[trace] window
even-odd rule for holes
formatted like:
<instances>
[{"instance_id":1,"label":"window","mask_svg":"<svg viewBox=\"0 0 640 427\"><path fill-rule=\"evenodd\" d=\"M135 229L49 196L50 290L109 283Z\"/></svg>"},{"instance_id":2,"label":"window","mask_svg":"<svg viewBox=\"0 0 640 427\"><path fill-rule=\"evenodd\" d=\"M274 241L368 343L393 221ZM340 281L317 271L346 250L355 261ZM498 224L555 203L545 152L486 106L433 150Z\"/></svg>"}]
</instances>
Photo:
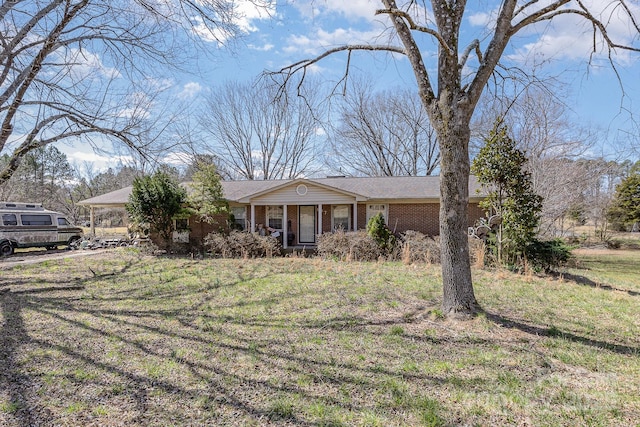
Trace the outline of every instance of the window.
<instances>
[{"instance_id":1,"label":"window","mask_svg":"<svg viewBox=\"0 0 640 427\"><path fill-rule=\"evenodd\" d=\"M175 229L173 232L173 242L178 243L189 243L189 236L190 234L188 226L188 218L178 218L174 220Z\"/></svg>"},{"instance_id":2,"label":"window","mask_svg":"<svg viewBox=\"0 0 640 427\"><path fill-rule=\"evenodd\" d=\"M244 231L246 228L246 207L231 207L231 213L234 219L234 223L233 227L238 230Z\"/></svg>"},{"instance_id":3,"label":"window","mask_svg":"<svg viewBox=\"0 0 640 427\"><path fill-rule=\"evenodd\" d=\"M3 213L2 218L3 225L8 226L13 225L17 225L17 218L15 214L4 214Z\"/></svg>"},{"instance_id":4,"label":"window","mask_svg":"<svg viewBox=\"0 0 640 427\"><path fill-rule=\"evenodd\" d=\"M373 217L380 213L382 214L384 219L386 224L388 219L387 216L387 205L385 204L368 204L367 207L367 222Z\"/></svg>"},{"instance_id":5,"label":"window","mask_svg":"<svg viewBox=\"0 0 640 427\"><path fill-rule=\"evenodd\" d=\"M178 218L180 219L175 219L175 230L178 231L188 231L188 219L186 218Z\"/></svg>"},{"instance_id":6,"label":"window","mask_svg":"<svg viewBox=\"0 0 640 427\"><path fill-rule=\"evenodd\" d=\"M61 226L66 226L71 225L66 218L62 217L58 217L57 220L58 225Z\"/></svg>"},{"instance_id":7,"label":"window","mask_svg":"<svg viewBox=\"0 0 640 427\"><path fill-rule=\"evenodd\" d=\"M21 221L23 225L52 225L53 223L50 215L22 214L21 217Z\"/></svg>"},{"instance_id":8,"label":"window","mask_svg":"<svg viewBox=\"0 0 640 427\"><path fill-rule=\"evenodd\" d=\"M348 205L337 205L332 207L332 227L335 231L340 229L346 231L350 230L350 213L351 207Z\"/></svg>"},{"instance_id":9,"label":"window","mask_svg":"<svg viewBox=\"0 0 640 427\"><path fill-rule=\"evenodd\" d=\"M283 230L283 210L282 206L267 206L267 226L277 230Z\"/></svg>"}]
</instances>

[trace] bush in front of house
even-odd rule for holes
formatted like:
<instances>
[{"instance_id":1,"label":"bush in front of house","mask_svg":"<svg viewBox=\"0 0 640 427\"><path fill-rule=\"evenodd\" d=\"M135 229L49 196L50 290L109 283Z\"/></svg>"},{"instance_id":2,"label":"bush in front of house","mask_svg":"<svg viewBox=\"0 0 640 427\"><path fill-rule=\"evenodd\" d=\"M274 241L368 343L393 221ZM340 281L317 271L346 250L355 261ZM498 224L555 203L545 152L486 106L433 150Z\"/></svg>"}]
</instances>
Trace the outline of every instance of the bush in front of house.
<instances>
[{"instance_id":1,"label":"bush in front of house","mask_svg":"<svg viewBox=\"0 0 640 427\"><path fill-rule=\"evenodd\" d=\"M217 233L211 233L205 237L205 249L215 257L228 258L260 258L276 256L281 254L281 246L280 241L272 237L239 231L233 230L229 234Z\"/></svg>"},{"instance_id":2,"label":"bush in front of house","mask_svg":"<svg viewBox=\"0 0 640 427\"><path fill-rule=\"evenodd\" d=\"M428 236L420 232L412 230L408 230L400 235L398 242L393 251L393 259L400 260L405 264L420 263L440 263L440 245L439 238Z\"/></svg>"},{"instance_id":3,"label":"bush in front of house","mask_svg":"<svg viewBox=\"0 0 640 427\"><path fill-rule=\"evenodd\" d=\"M534 239L526 248L525 253L526 259L529 265L537 271L543 271L548 272L567 263L571 257L571 247L567 245L562 239L556 239L545 241Z\"/></svg>"},{"instance_id":4,"label":"bush in front of house","mask_svg":"<svg viewBox=\"0 0 640 427\"><path fill-rule=\"evenodd\" d=\"M382 258L391 261L401 261L406 264L418 263L439 264L441 259L440 240L438 236L429 236L417 231L409 230L401 234L396 240L394 235L394 244L391 248L382 246L366 231L346 232L339 230L332 233L326 233L318 236L317 249L317 255L326 259L335 259L345 261L376 261ZM478 254L484 253L483 242L477 239L469 238L469 245L470 254L472 263L477 263Z\"/></svg>"},{"instance_id":5,"label":"bush in front of house","mask_svg":"<svg viewBox=\"0 0 640 427\"><path fill-rule=\"evenodd\" d=\"M338 230L332 233L326 233L318 236L317 247L317 255L326 259L336 259L346 261L375 261L385 255L384 251L378 243L365 231L346 232L342 230Z\"/></svg>"},{"instance_id":6,"label":"bush in front of house","mask_svg":"<svg viewBox=\"0 0 640 427\"><path fill-rule=\"evenodd\" d=\"M366 227L367 234L375 241L385 255L393 251L396 241L395 237L387 226L383 215L380 213L370 218Z\"/></svg>"}]
</instances>

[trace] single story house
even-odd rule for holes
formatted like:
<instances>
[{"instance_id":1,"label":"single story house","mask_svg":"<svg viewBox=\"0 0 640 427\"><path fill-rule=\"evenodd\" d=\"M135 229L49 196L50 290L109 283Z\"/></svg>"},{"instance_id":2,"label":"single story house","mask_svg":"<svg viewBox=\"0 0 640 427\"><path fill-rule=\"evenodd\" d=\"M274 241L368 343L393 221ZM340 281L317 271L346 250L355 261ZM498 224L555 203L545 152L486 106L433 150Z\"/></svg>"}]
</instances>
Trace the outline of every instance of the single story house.
<instances>
[{"instance_id":1,"label":"single story house","mask_svg":"<svg viewBox=\"0 0 640 427\"><path fill-rule=\"evenodd\" d=\"M429 235L439 235L439 176L401 177L341 177L290 179L286 180L222 181L223 191L238 229L258 231L261 226L277 231L284 246L315 246L317 235L341 228L347 231L364 229L369 219L379 213L383 215L388 226L395 233L413 230ZM133 187L127 187L116 191L81 201L77 204L90 207L92 232L93 228L94 209L104 207L124 207ZM176 228L189 229L188 235L178 233L173 236L176 240L200 242L208 233L220 227L209 224L201 224L193 216ZM469 182L469 227L485 214L478 204L483 198L481 186L473 175Z\"/></svg>"}]
</instances>

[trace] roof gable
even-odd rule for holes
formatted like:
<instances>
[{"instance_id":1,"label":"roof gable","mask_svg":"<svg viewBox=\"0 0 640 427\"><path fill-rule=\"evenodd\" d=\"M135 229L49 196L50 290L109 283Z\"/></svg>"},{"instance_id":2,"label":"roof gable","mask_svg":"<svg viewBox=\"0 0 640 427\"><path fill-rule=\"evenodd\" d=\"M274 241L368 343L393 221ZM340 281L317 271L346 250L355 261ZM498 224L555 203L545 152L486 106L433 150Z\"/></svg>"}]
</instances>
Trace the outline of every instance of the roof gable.
<instances>
[{"instance_id":1,"label":"roof gable","mask_svg":"<svg viewBox=\"0 0 640 427\"><path fill-rule=\"evenodd\" d=\"M300 204L306 201L310 203L351 203L355 201L365 201L366 197L341 188L325 184L321 180L305 179L297 179L293 180L282 181L279 185L260 191L237 200L239 203L249 203L253 202L262 203L267 203L288 202Z\"/></svg>"}]
</instances>

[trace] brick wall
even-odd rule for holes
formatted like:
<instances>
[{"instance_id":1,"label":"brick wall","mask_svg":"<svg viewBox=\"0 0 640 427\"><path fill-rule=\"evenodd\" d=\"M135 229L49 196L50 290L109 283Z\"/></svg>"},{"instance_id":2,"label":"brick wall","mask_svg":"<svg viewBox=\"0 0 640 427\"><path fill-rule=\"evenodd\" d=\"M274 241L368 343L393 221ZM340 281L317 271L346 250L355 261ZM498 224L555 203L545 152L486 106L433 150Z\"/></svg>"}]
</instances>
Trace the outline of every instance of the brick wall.
<instances>
[{"instance_id":1,"label":"brick wall","mask_svg":"<svg viewBox=\"0 0 640 427\"><path fill-rule=\"evenodd\" d=\"M357 207L357 227L359 230L362 229L366 229L367 222L366 215L366 204L358 204Z\"/></svg>"},{"instance_id":2,"label":"brick wall","mask_svg":"<svg viewBox=\"0 0 640 427\"><path fill-rule=\"evenodd\" d=\"M394 233L400 233L409 230L418 231L427 235L435 235L439 234L439 204L434 203L428 204L390 204L388 207L388 218L387 225Z\"/></svg>"},{"instance_id":3,"label":"brick wall","mask_svg":"<svg viewBox=\"0 0 640 427\"><path fill-rule=\"evenodd\" d=\"M439 235L439 203L412 204L406 203L404 204L388 204L388 219L387 224L390 229L396 233L401 233L408 230L414 230L429 235ZM468 211L469 220L467 225L471 226L480 218L484 216L483 210L479 207L477 203L470 203ZM366 229L366 204L358 204L358 229Z\"/></svg>"},{"instance_id":4,"label":"brick wall","mask_svg":"<svg viewBox=\"0 0 640 427\"><path fill-rule=\"evenodd\" d=\"M398 234L408 230L414 230L429 235L439 235L439 203L414 204L406 203L403 204L388 204L388 225L391 230ZM195 217L190 217L189 224L191 230L190 237L192 242L200 241L209 233L227 228L227 215L223 214L216 218L217 224L200 223ZM298 205L287 205L287 218L291 223L291 230L296 234L294 244L297 244L298 222ZM483 210L475 203L469 203L469 226L473 225L477 220L485 215ZM323 205L322 222L322 232L331 232L331 205ZM358 216L357 225L358 229L366 229L366 204L358 204L357 208ZM256 225L260 223L266 224L266 208L262 206L255 206L255 213ZM247 219L250 220L250 210L247 208Z\"/></svg>"}]
</instances>

